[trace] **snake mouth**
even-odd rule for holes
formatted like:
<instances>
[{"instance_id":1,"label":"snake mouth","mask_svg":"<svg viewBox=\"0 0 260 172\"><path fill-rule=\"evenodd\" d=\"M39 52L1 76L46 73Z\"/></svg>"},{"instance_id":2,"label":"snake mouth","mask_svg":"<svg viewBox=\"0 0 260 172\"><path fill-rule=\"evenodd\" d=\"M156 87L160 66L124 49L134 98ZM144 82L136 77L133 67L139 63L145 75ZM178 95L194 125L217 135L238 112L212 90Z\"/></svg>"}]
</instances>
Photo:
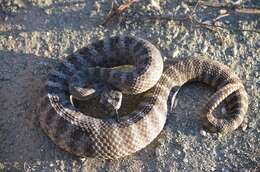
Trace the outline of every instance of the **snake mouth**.
<instances>
[{"instance_id":1,"label":"snake mouth","mask_svg":"<svg viewBox=\"0 0 260 172\"><path fill-rule=\"evenodd\" d=\"M82 100L84 99L79 100L72 96L70 96L70 101L75 108L80 111L84 115L100 119L103 119L114 118L114 114L113 109L109 109L102 104L100 102L100 98L98 97L91 97L93 98ZM121 120L132 117L131 116L131 112L133 112L138 105L143 99L144 94L139 94L137 95L124 95L122 99L122 104L118 111L119 116Z\"/></svg>"}]
</instances>

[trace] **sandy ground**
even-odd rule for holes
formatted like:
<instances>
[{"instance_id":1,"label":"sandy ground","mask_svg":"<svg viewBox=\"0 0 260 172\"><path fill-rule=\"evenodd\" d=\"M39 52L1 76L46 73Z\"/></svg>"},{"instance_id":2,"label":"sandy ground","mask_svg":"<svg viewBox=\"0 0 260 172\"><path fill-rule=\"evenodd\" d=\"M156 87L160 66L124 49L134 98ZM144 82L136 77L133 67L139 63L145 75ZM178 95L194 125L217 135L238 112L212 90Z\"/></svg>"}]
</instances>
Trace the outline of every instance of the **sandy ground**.
<instances>
[{"instance_id":1,"label":"sandy ground","mask_svg":"<svg viewBox=\"0 0 260 172\"><path fill-rule=\"evenodd\" d=\"M100 25L111 7L110 1L101 0L76 0L72 1L52 0L32 0L22 4L19 9L14 12L0 12L0 110L0 171L47 171L146 171L258 171L260 166L260 125L259 121L260 77L260 33L247 32L231 29L214 32L200 27L196 28L188 23L184 24L172 21L150 21L139 16L150 14L172 14L189 13L193 7L177 1L147 1L133 5L123 18L105 27ZM38 120L37 105L42 87L51 68L55 66L59 60L93 40L102 38L107 31L113 35L122 34L136 35L149 40L160 49L164 57L168 58L202 56L211 59L215 59L231 67L242 79L249 94L250 102L248 117L243 126L228 136L208 133L201 129L199 108L214 91L205 85L197 84L187 85L180 91L174 112L169 114L164 130L149 146L133 155L117 160L80 159L63 151L53 144L41 130ZM247 15L232 14L220 20L219 24L235 28L260 30L259 16ZM201 11L199 15L203 21L208 20L218 14L218 9L207 9L197 8ZM246 1L245 5L260 7L259 1Z\"/></svg>"}]
</instances>

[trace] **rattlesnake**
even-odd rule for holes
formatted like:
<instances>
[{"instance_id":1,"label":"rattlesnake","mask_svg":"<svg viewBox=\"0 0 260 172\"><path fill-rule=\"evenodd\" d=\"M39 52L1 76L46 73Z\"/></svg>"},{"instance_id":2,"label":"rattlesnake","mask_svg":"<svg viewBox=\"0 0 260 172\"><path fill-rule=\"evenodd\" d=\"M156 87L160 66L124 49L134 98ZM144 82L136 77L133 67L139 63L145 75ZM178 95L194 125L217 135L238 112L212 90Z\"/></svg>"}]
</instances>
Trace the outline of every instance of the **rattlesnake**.
<instances>
[{"instance_id":1,"label":"rattlesnake","mask_svg":"<svg viewBox=\"0 0 260 172\"><path fill-rule=\"evenodd\" d=\"M49 74L46 86L42 93L40 107L40 125L54 143L67 151L82 157L95 157L109 159L113 159L125 156L133 153L143 148L155 139L164 127L168 110L167 103L170 92L173 88L177 90L184 84L191 81L199 81L208 84L217 90L205 106L202 111L205 118L203 124L207 129L218 132L227 133L231 132L236 129L242 123L248 107L248 101L247 94L240 79L227 66L215 61L202 58L185 58L174 60L169 60L164 63L159 51L153 44L146 40L131 36L116 36L94 42L69 56ZM142 100L136 108L130 115L123 117L118 121L113 118L107 119L96 118L85 115L78 109L73 106L69 100L69 81L74 73L89 67L91 75L99 77L107 83L125 94L136 94L145 92ZM225 119L214 116L212 112L223 101L228 115ZM123 65L129 64L134 66L132 71L121 72L117 71L110 67Z\"/></svg>"}]
</instances>

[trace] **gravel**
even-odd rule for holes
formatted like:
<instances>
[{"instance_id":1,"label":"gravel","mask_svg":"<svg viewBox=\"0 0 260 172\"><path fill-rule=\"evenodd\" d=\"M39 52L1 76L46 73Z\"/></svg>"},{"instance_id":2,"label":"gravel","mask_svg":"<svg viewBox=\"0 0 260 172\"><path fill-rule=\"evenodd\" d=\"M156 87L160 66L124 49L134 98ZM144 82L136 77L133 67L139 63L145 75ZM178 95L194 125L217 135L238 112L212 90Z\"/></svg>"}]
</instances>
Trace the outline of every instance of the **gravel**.
<instances>
[{"instance_id":1,"label":"gravel","mask_svg":"<svg viewBox=\"0 0 260 172\"><path fill-rule=\"evenodd\" d=\"M109 1L99 0L77 1L49 0L43 1L39 0L21 1L11 1L7 4L1 3L0 8L0 100L1 107L0 112L0 171L131 171L256 171L260 170L260 124L259 120L260 78L260 34L255 32L244 32L236 29L259 30L259 16L233 13L227 17L219 19L217 23L230 29L221 29L216 32L200 27L196 27L188 22L153 20L147 20L144 15L180 15L190 13L193 8L187 1L175 1L171 0L159 1L155 0L139 2L134 5L117 20L113 21L106 27L100 25L112 6ZM179 92L173 112L170 112L164 129L158 137L147 147L133 155L116 160L103 160L87 158L79 158L63 151L48 139L39 126L37 108L40 92L50 70L63 58L94 40L103 38L104 34L108 32L112 35L122 34L135 35L149 40L159 48L165 58L202 56L206 58L217 60L229 66L241 77L249 95L250 103L245 124L230 135L225 136L209 133L201 129L201 115L199 109L214 91L207 86L196 83L184 86ZM204 8L197 7L197 13L201 20L206 22L218 16L220 9ZM259 1L243 1L243 6L260 7Z\"/></svg>"}]
</instances>

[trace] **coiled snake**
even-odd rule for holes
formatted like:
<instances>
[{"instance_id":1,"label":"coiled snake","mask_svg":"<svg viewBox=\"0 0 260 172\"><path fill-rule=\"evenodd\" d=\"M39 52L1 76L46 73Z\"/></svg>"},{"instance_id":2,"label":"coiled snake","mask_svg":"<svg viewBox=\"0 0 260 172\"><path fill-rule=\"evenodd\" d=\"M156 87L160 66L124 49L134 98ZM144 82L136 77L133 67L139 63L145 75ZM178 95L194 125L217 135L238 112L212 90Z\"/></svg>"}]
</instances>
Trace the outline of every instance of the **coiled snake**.
<instances>
[{"instance_id":1,"label":"coiled snake","mask_svg":"<svg viewBox=\"0 0 260 172\"><path fill-rule=\"evenodd\" d=\"M143 148L155 139L163 128L165 123L168 109L167 102L168 97L172 88L179 88L184 84L191 81L199 81L207 84L217 89L202 110L206 121L202 124L208 129L216 132L229 133L236 129L242 123L248 107L248 101L247 94L239 78L226 66L215 61L201 58L186 58L174 60L170 60L163 64L163 60L159 51L155 46L148 41L140 38L129 36L117 36L107 38L94 42L74 53L67 58L56 68L49 75L48 80L41 99L40 108L40 122L41 126L47 135L60 147L76 155L86 157L95 157L109 159L113 159L125 156L133 153ZM137 94L145 91L144 98L130 115L121 118L117 121L115 118L105 119L96 118L85 115L77 108L73 106L70 100L70 81L77 71L85 71L90 78L97 78L123 94ZM213 115L213 110L222 102L224 103L228 116L227 118L220 118ZM124 65L126 64L135 66L131 71L121 72L110 67Z\"/></svg>"}]
</instances>

